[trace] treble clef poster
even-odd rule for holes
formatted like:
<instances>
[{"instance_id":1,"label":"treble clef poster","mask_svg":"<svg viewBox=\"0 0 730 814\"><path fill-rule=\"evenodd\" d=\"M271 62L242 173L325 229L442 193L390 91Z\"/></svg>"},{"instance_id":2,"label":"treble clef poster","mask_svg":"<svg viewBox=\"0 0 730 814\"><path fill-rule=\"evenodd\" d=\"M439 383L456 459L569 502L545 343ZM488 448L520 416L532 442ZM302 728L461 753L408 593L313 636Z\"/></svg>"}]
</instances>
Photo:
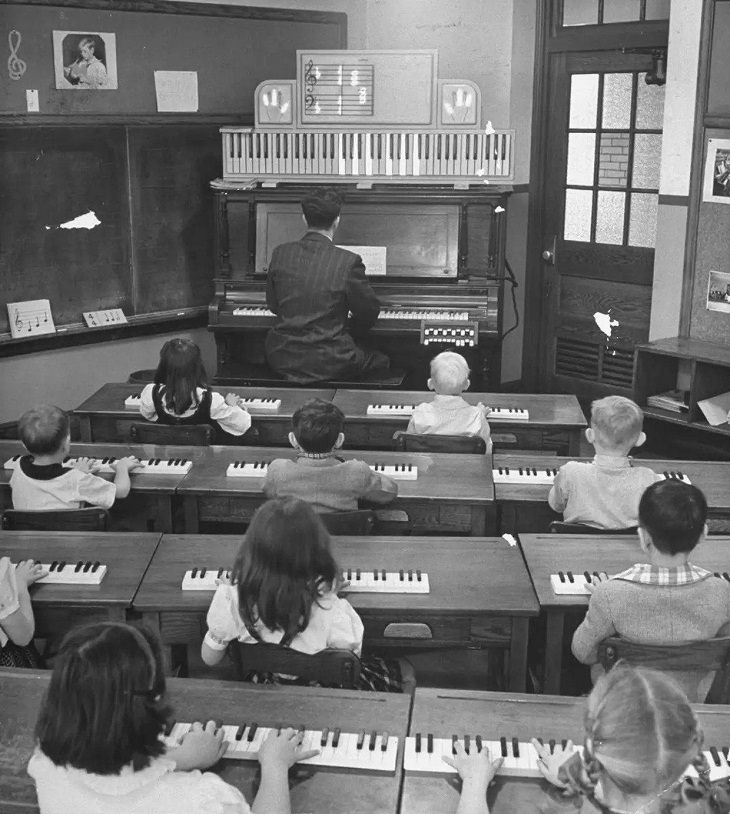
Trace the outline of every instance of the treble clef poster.
<instances>
[{"instance_id":1,"label":"treble clef poster","mask_svg":"<svg viewBox=\"0 0 730 814\"><path fill-rule=\"evenodd\" d=\"M11 336L15 338L34 336L56 332L49 300L37 300L11 303L7 303Z\"/></svg>"}]
</instances>

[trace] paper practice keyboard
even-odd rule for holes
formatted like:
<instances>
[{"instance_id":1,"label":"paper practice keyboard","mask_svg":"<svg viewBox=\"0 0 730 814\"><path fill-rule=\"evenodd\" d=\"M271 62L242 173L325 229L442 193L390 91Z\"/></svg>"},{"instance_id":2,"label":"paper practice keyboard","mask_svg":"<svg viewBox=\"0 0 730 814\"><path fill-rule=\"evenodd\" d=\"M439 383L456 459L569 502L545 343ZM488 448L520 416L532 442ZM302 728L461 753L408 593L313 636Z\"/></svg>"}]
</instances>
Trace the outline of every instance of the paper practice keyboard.
<instances>
[{"instance_id":1,"label":"paper practice keyboard","mask_svg":"<svg viewBox=\"0 0 730 814\"><path fill-rule=\"evenodd\" d=\"M605 572L591 571L585 571L578 575L573 574L571 571L560 571L556 574L551 574L550 579L553 590L556 595L589 595L589 591L587 587L588 583L592 583L594 577L598 580L605 580L610 578Z\"/></svg>"},{"instance_id":2,"label":"paper practice keyboard","mask_svg":"<svg viewBox=\"0 0 730 814\"><path fill-rule=\"evenodd\" d=\"M107 571L107 566L101 564L97 561L77 561L76 563L55 560L51 563L41 563L42 568L49 573L42 578L35 581L39 583L79 585L97 585L101 583Z\"/></svg>"},{"instance_id":3,"label":"paper practice keyboard","mask_svg":"<svg viewBox=\"0 0 730 814\"><path fill-rule=\"evenodd\" d=\"M395 773L398 744L398 738L384 733L361 731L357 733L343 732L339 728L319 730L312 730L293 727L303 732L302 749L318 749L320 754L301 762L307 765L391 773ZM255 723L243 723L239 725L223 725L224 739L228 745L224 758L255 761L262 744L274 728L259 726ZM169 736L176 739L183 736L191 727L191 723L174 723Z\"/></svg>"},{"instance_id":4,"label":"paper practice keyboard","mask_svg":"<svg viewBox=\"0 0 730 814\"><path fill-rule=\"evenodd\" d=\"M237 461L228 465L226 472L227 477L253 477L262 478L266 476L268 471L268 463L264 462L253 462ZM371 470L379 474L383 474L394 479L405 480L416 480L418 476L418 471L417 466L406 464L386 465L376 464L370 466Z\"/></svg>"},{"instance_id":5,"label":"paper practice keyboard","mask_svg":"<svg viewBox=\"0 0 730 814\"><path fill-rule=\"evenodd\" d=\"M503 762L498 771L498 775L518 777L542 777L538 764L538 753L531 743L503 737L496 741L490 741L480 736L464 736L459 738L455 735L450 738L437 738L430 734L425 735L419 734L406 738L404 754L404 769L408 772L431 774L454 774L458 772L443 760L443 756L453 756L455 741L460 741L467 752L475 748L480 752L485 746L492 757L502 756ZM730 776L730 765L728 758L730 747L713 746L704 752L710 767L710 780L714 782ZM698 772L691 766L686 770L685 775L696 777ZM552 751L555 744L551 739L548 743ZM566 741L561 742L565 747Z\"/></svg>"},{"instance_id":6,"label":"paper practice keyboard","mask_svg":"<svg viewBox=\"0 0 730 814\"><path fill-rule=\"evenodd\" d=\"M383 569L351 569L342 571L342 578L350 583L346 590L355 593L393 593L426 594L431 592L428 575L418 570L404 569L394 572L388 572ZM221 580L230 580L230 571L224 569L194 568L185 572L182 583L182 591L214 591Z\"/></svg>"},{"instance_id":7,"label":"paper practice keyboard","mask_svg":"<svg viewBox=\"0 0 730 814\"><path fill-rule=\"evenodd\" d=\"M241 398L239 404L247 410L262 412L278 412L281 406L281 399L259 398ZM124 409L139 410L141 402L141 394L131 394L124 401Z\"/></svg>"},{"instance_id":8,"label":"paper practice keyboard","mask_svg":"<svg viewBox=\"0 0 730 814\"><path fill-rule=\"evenodd\" d=\"M532 485L552 485L558 472L557 468L522 466L524 467L500 467L493 470L493 480L494 484ZM690 479L680 471L667 471L658 473L662 479L675 479L687 484L691 484Z\"/></svg>"},{"instance_id":9,"label":"paper practice keyboard","mask_svg":"<svg viewBox=\"0 0 730 814\"><path fill-rule=\"evenodd\" d=\"M124 405L125 409L134 410L139 410L141 402L141 394L131 394L125 398Z\"/></svg>"},{"instance_id":10,"label":"paper practice keyboard","mask_svg":"<svg viewBox=\"0 0 730 814\"><path fill-rule=\"evenodd\" d=\"M412 416L416 405L410 404L369 404L367 408L366 414L373 416ZM525 409L506 407L498 407L496 408L491 408L487 417L489 421L529 421L529 411Z\"/></svg>"},{"instance_id":11,"label":"paper practice keyboard","mask_svg":"<svg viewBox=\"0 0 730 814\"><path fill-rule=\"evenodd\" d=\"M180 475L187 474L192 467L192 461L185 459L155 459L142 459L136 468L129 474L136 475L142 474L159 475ZM94 470L94 474L113 474L115 471L111 464L118 459L114 457L105 457L103 458L89 458L90 463L99 465ZM22 455L18 454L7 460L4 465L5 470L17 468ZM64 460L63 465L70 468L77 462L77 458L68 458Z\"/></svg>"},{"instance_id":12,"label":"paper practice keyboard","mask_svg":"<svg viewBox=\"0 0 730 814\"><path fill-rule=\"evenodd\" d=\"M233 310L233 316L270 317L275 317L275 314L267 308L263 307L247 306L241 306L243 307L238 307Z\"/></svg>"}]
</instances>

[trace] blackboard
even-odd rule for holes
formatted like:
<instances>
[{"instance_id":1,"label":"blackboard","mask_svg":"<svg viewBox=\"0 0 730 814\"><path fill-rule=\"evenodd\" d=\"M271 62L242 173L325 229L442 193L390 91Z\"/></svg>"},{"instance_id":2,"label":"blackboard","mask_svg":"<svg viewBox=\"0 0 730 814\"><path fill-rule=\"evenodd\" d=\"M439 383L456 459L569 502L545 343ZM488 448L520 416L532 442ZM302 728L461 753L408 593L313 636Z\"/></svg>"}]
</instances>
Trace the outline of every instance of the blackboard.
<instances>
[{"instance_id":1,"label":"blackboard","mask_svg":"<svg viewBox=\"0 0 730 814\"><path fill-rule=\"evenodd\" d=\"M201 308L211 300L213 273L213 202L208 183L221 175L220 123L252 122L253 90L262 79L294 77L296 49L341 47L344 39L344 15L191 4L87 0L82 4L62 1L52 5L10 3L0 7L3 28L22 31L19 55L29 67L21 81L11 81L5 71L0 82L0 254L0 334L9 331L5 302L49 298L56 326L81 324L83 311L121 307L128 317L169 316L178 310ZM54 89L52 30L116 32L119 91L63 91ZM184 114L157 114L153 75L155 69L198 70L200 112ZM59 225L92 210L101 222L95 229L60 229ZM39 89L40 118L25 114L25 88Z\"/></svg>"}]
</instances>

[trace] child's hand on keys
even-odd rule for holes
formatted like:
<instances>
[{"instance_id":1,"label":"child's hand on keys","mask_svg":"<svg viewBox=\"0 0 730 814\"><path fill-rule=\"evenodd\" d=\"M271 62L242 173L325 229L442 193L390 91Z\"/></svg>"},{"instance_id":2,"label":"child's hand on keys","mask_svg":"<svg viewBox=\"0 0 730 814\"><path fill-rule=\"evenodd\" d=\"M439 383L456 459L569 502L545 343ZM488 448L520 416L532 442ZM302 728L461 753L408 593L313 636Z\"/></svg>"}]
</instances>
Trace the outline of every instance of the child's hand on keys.
<instances>
[{"instance_id":1,"label":"child's hand on keys","mask_svg":"<svg viewBox=\"0 0 730 814\"><path fill-rule=\"evenodd\" d=\"M190 730L182 736L179 746L168 749L167 756L174 760L178 771L187 771L195 769L205 770L218 762L226 752L228 745L223 739L224 735L223 729L216 729L215 721L209 721L204 725L199 722L193 723Z\"/></svg>"},{"instance_id":2,"label":"child's hand on keys","mask_svg":"<svg viewBox=\"0 0 730 814\"><path fill-rule=\"evenodd\" d=\"M455 745L456 754L452 756L443 756L444 762L456 769L463 781L480 781L486 786L492 781L503 762L502 757L492 760L489 754L489 750L484 746L479 752L474 748L468 754L465 750L462 741L457 741Z\"/></svg>"},{"instance_id":3,"label":"child's hand on keys","mask_svg":"<svg viewBox=\"0 0 730 814\"><path fill-rule=\"evenodd\" d=\"M531 742L538 755L538 767L544 778L553 785L559 788L566 788L566 784L559 779L559 772L560 768L575 752L575 748L573 742L569 740L564 747L560 744L555 744L552 753L549 744L541 744L538 740L533 738Z\"/></svg>"},{"instance_id":4,"label":"child's hand on keys","mask_svg":"<svg viewBox=\"0 0 730 814\"><path fill-rule=\"evenodd\" d=\"M132 471L140 466L140 461L134 456L131 455L115 460L111 465L116 472L121 470Z\"/></svg>"},{"instance_id":5,"label":"child's hand on keys","mask_svg":"<svg viewBox=\"0 0 730 814\"><path fill-rule=\"evenodd\" d=\"M335 594L346 591L350 587L351 581L338 574L335 577L333 584L332 589Z\"/></svg>"},{"instance_id":6,"label":"child's hand on keys","mask_svg":"<svg viewBox=\"0 0 730 814\"><path fill-rule=\"evenodd\" d=\"M258 752L258 759L264 769L268 768L286 771L297 762L304 760L319 754L319 749L305 750L302 747L303 732L290 728L277 731L272 729Z\"/></svg>"},{"instance_id":7,"label":"child's hand on keys","mask_svg":"<svg viewBox=\"0 0 730 814\"><path fill-rule=\"evenodd\" d=\"M101 465L99 461L85 456L77 458L72 467L75 468L82 472L88 473L92 473L98 470Z\"/></svg>"},{"instance_id":8,"label":"child's hand on keys","mask_svg":"<svg viewBox=\"0 0 730 814\"><path fill-rule=\"evenodd\" d=\"M491 408L485 405L481 402L480 401L477 405L477 406L483 413L485 417L488 417L491 412Z\"/></svg>"},{"instance_id":9,"label":"child's hand on keys","mask_svg":"<svg viewBox=\"0 0 730 814\"><path fill-rule=\"evenodd\" d=\"M590 581L586 583L586 589L589 594L592 594L594 591L596 586L602 582L607 580L608 576L603 571L597 575L592 575Z\"/></svg>"},{"instance_id":10,"label":"child's hand on keys","mask_svg":"<svg viewBox=\"0 0 730 814\"><path fill-rule=\"evenodd\" d=\"M16 582L21 585L29 586L49 573L43 568L41 564L31 560L24 560L17 564L15 572Z\"/></svg>"},{"instance_id":11,"label":"child's hand on keys","mask_svg":"<svg viewBox=\"0 0 730 814\"><path fill-rule=\"evenodd\" d=\"M243 403L243 399L237 395L233 393L228 393L225 397L225 403L230 406L236 406L242 409L242 410L247 411Z\"/></svg>"}]
</instances>

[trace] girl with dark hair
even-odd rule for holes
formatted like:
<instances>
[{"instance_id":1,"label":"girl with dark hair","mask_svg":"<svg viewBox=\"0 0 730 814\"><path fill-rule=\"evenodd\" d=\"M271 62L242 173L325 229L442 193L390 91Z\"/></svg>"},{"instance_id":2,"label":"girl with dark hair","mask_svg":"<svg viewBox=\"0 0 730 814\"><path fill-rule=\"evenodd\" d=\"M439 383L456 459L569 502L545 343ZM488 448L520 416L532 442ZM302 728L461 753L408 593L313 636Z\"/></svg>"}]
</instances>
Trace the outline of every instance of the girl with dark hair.
<instances>
[{"instance_id":1,"label":"girl with dark hair","mask_svg":"<svg viewBox=\"0 0 730 814\"><path fill-rule=\"evenodd\" d=\"M163 735L170 711L164 700L165 686L159 643L149 631L120 623L99 623L75 629L63 641L36 726L37 746L27 770L35 780L41 814L77 814L82 811L97 814L127 814L147 812L163 814L290 814L287 770L294 763L317 753L300 749L297 733L290 729L269 737L260 751L261 783L251 810L240 792L211 773L200 772L216 763L225 752L222 729L216 732L213 722L195 725L179 744L168 744Z\"/></svg>"},{"instance_id":2,"label":"girl with dark hair","mask_svg":"<svg viewBox=\"0 0 730 814\"><path fill-rule=\"evenodd\" d=\"M267 501L254 515L232 569L232 584L219 584L207 615L208 630L202 646L202 657L207 664L214 665L221 661L230 642L256 643L261 642L282 644L300 652L312 654L328 648L348 649L360 655L364 630L362 622L348 601L336 595L341 580L340 571L331 552L329 534L309 504L293 497ZM401 663L369 658L361 661L360 689L396 692L403 692L403 676ZM249 680L283 680L281 676L265 676L250 674Z\"/></svg>"},{"instance_id":3,"label":"girl with dark hair","mask_svg":"<svg viewBox=\"0 0 730 814\"><path fill-rule=\"evenodd\" d=\"M140 412L145 419L167 425L181 425L210 424L232 435L241 436L251 427L251 417L242 405L239 397L231 393L224 398L208 388L207 377L199 347L191 340L176 338L165 343L160 352L160 359L155 375L155 383L146 385L141 393Z\"/></svg>"}]
</instances>

